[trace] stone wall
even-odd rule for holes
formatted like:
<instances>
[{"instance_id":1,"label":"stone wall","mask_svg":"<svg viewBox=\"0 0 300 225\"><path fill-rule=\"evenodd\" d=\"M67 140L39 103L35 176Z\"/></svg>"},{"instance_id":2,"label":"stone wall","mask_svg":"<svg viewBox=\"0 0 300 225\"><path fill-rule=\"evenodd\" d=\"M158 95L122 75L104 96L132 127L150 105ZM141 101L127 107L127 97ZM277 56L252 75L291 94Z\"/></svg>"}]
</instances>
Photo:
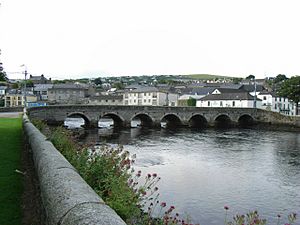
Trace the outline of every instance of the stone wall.
<instances>
[{"instance_id":1,"label":"stone wall","mask_svg":"<svg viewBox=\"0 0 300 225\"><path fill-rule=\"evenodd\" d=\"M55 106L52 106L29 108L28 111L30 118L40 119L45 121L50 124L62 124L67 117L74 115L82 117L85 121L87 126L97 126L99 119L105 116L109 116L120 125L128 128L132 119L138 116L142 119L147 117L148 119L152 121L153 126L159 126L162 119L169 115L177 118L180 120L181 124L187 126L192 118L193 117L198 115L203 117L210 126L214 126L216 119L220 116L224 115L228 117L233 124L237 124L242 116L250 116L255 123L265 123L275 125L280 125L299 126L300 122L300 117L295 117L287 116L277 113L265 110L253 108L230 108L220 107L216 108L208 107L173 107L151 106L129 106L81 105L59 105Z\"/></svg>"},{"instance_id":2,"label":"stone wall","mask_svg":"<svg viewBox=\"0 0 300 225\"><path fill-rule=\"evenodd\" d=\"M34 164L39 181L42 201L45 212L46 221L48 225L73 225L88 224L111 225L125 225L126 223L108 206L104 202L81 177L76 170L61 154L53 145L30 121L26 115L23 116L23 124L26 141L28 142L33 154Z\"/></svg>"},{"instance_id":3,"label":"stone wall","mask_svg":"<svg viewBox=\"0 0 300 225\"><path fill-rule=\"evenodd\" d=\"M0 107L0 112L23 112L23 107Z\"/></svg>"}]
</instances>

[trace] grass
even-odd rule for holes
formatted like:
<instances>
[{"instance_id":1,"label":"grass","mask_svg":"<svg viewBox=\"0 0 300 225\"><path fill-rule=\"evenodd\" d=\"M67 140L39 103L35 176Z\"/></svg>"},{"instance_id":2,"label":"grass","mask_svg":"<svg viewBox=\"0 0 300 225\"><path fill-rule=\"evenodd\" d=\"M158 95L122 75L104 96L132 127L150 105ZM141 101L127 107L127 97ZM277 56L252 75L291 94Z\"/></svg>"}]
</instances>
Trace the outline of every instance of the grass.
<instances>
[{"instance_id":1,"label":"grass","mask_svg":"<svg viewBox=\"0 0 300 225\"><path fill-rule=\"evenodd\" d=\"M0 118L0 224L10 225L10 224L14 225L21 224L22 213L21 210L21 197L23 188L22 183L22 179L21 175L15 172L16 169L20 170L21 159L22 137L22 125L21 118Z\"/></svg>"}]
</instances>

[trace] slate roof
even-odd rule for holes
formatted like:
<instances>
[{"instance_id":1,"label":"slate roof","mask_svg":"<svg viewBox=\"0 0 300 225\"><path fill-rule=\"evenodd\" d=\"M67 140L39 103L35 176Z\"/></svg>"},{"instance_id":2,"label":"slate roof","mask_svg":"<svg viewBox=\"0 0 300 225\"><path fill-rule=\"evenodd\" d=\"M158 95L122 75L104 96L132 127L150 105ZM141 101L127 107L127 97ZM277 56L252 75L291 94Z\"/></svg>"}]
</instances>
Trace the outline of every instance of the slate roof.
<instances>
[{"instance_id":1,"label":"slate roof","mask_svg":"<svg viewBox=\"0 0 300 225\"><path fill-rule=\"evenodd\" d=\"M87 89L89 88L84 85L78 84L74 84L70 83L68 84L54 84L51 89Z\"/></svg>"},{"instance_id":2,"label":"slate roof","mask_svg":"<svg viewBox=\"0 0 300 225\"><path fill-rule=\"evenodd\" d=\"M128 92L137 93L154 92L158 92L159 91L156 87L146 86L138 85L134 85L136 86L130 86L134 89L130 90L127 90ZM125 88L128 89L128 87Z\"/></svg>"},{"instance_id":3,"label":"slate roof","mask_svg":"<svg viewBox=\"0 0 300 225\"><path fill-rule=\"evenodd\" d=\"M245 92L231 92L227 93L215 94L210 94L202 98L201 97L201 101L219 100L254 100L254 96L251 96L249 93ZM260 99L256 99L257 101L261 101Z\"/></svg>"},{"instance_id":4,"label":"slate roof","mask_svg":"<svg viewBox=\"0 0 300 225\"><path fill-rule=\"evenodd\" d=\"M34 90L37 91L46 91L54 86L52 85L54 84L35 84L34 86Z\"/></svg>"}]
</instances>

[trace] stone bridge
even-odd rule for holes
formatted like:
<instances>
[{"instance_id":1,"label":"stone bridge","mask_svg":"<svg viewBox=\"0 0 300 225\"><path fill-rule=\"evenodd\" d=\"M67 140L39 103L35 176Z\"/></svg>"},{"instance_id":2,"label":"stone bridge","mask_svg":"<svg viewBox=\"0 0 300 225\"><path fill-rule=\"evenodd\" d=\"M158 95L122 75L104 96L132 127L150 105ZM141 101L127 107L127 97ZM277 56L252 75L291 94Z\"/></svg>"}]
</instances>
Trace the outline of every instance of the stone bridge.
<instances>
[{"instance_id":1,"label":"stone bridge","mask_svg":"<svg viewBox=\"0 0 300 225\"><path fill-rule=\"evenodd\" d=\"M111 118L114 122L114 126L127 127L131 127L131 121L137 119L141 120L141 126L154 127L160 127L162 122L166 122L167 126L180 126L201 127L224 126L250 125L259 123L263 123L277 125L288 125L300 127L300 122L299 117L292 117L273 112L260 109L250 108L213 108L209 107L205 108L193 107L169 107L147 106L115 106L109 105L105 106L101 105L57 105L53 106L36 107L27 109L30 119L40 119L45 121L49 124L61 125L67 117L81 117L84 119L86 127L98 127L98 121L102 118Z\"/></svg>"}]
</instances>

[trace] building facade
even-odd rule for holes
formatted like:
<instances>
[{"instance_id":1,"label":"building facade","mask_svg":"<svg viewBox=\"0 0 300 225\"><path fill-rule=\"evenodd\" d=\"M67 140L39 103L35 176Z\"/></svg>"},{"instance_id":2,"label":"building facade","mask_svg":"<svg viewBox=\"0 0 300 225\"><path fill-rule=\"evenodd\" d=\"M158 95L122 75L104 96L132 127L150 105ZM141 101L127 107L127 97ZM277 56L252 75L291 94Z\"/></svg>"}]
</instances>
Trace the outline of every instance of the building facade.
<instances>
[{"instance_id":1,"label":"building facade","mask_svg":"<svg viewBox=\"0 0 300 225\"><path fill-rule=\"evenodd\" d=\"M281 97L275 94L276 93L271 93L266 91L258 94L258 98L262 100L262 104L261 108L267 110L274 111L272 112L277 112L283 114L292 116L296 115L296 108L295 103L291 101L287 98Z\"/></svg>"},{"instance_id":2,"label":"building facade","mask_svg":"<svg viewBox=\"0 0 300 225\"><path fill-rule=\"evenodd\" d=\"M153 87L141 87L133 89L129 90L126 90L123 95L124 103L124 105L143 105L148 106L146 105L153 106L177 106L178 96L178 94L171 93L159 91L157 88Z\"/></svg>"},{"instance_id":3,"label":"building facade","mask_svg":"<svg viewBox=\"0 0 300 225\"><path fill-rule=\"evenodd\" d=\"M199 107L226 107L247 108L256 108L254 107L260 108L261 106L261 100L256 98L252 96L247 92L239 91L228 90L222 89L223 90L215 89L212 93L204 97L199 100L197 100L196 106Z\"/></svg>"},{"instance_id":4,"label":"building facade","mask_svg":"<svg viewBox=\"0 0 300 225\"><path fill-rule=\"evenodd\" d=\"M52 86L53 87L48 89L48 100L49 104L84 104L88 102L88 97L90 97L91 96L93 92L93 88L87 85L81 84L55 84Z\"/></svg>"}]
</instances>

